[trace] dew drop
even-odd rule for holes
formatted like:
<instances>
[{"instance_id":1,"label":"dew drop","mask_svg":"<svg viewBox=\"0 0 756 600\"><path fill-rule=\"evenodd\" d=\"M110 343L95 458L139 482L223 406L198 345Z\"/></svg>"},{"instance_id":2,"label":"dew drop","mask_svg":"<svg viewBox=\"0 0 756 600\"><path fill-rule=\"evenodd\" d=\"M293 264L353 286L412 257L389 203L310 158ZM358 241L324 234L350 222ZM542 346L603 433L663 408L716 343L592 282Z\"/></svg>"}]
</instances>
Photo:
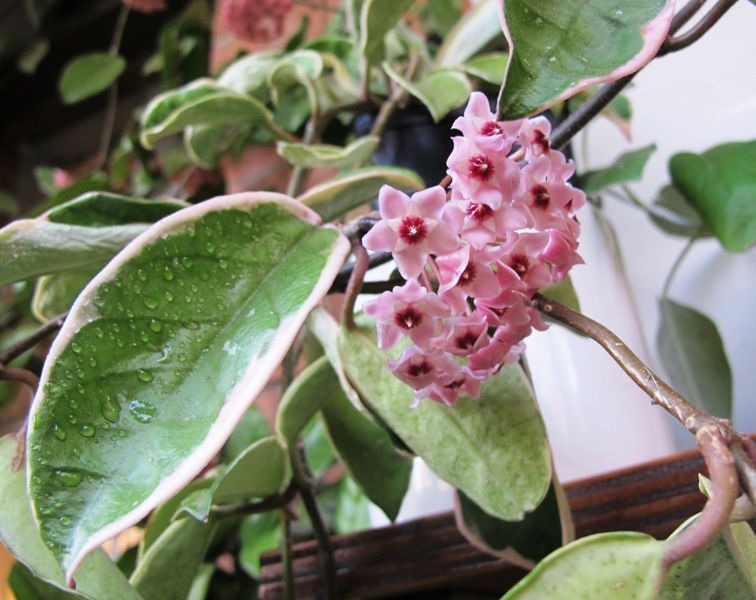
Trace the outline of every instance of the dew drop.
<instances>
[{"instance_id":1,"label":"dew drop","mask_svg":"<svg viewBox=\"0 0 756 600\"><path fill-rule=\"evenodd\" d=\"M187 358L185 354L184 353L180 353L177 358L179 362L185 362Z\"/></svg>"},{"instance_id":2,"label":"dew drop","mask_svg":"<svg viewBox=\"0 0 756 600\"><path fill-rule=\"evenodd\" d=\"M94 332L96 337L101 339L102 337L103 339L104 334L103 330L99 327L95 327Z\"/></svg>"},{"instance_id":3,"label":"dew drop","mask_svg":"<svg viewBox=\"0 0 756 600\"><path fill-rule=\"evenodd\" d=\"M157 408L149 402L137 400L132 400L129 404L129 411L135 420L140 423L150 423L155 417L157 413Z\"/></svg>"},{"instance_id":4,"label":"dew drop","mask_svg":"<svg viewBox=\"0 0 756 600\"><path fill-rule=\"evenodd\" d=\"M121 408L120 403L109 395L105 395L101 400L100 405L102 416L108 421L115 424L119 419Z\"/></svg>"},{"instance_id":5,"label":"dew drop","mask_svg":"<svg viewBox=\"0 0 756 600\"><path fill-rule=\"evenodd\" d=\"M67 528L71 526L73 522L71 518L67 516L63 516L58 519L60 526Z\"/></svg>"},{"instance_id":6,"label":"dew drop","mask_svg":"<svg viewBox=\"0 0 756 600\"><path fill-rule=\"evenodd\" d=\"M220 259L218 262L218 264L219 268L223 270L227 270L228 266L228 260L224 259Z\"/></svg>"},{"instance_id":7,"label":"dew drop","mask_svg":"<svg viewBox=\"0 0 756 600\"><path fill-rule=\"evenodd\" d=\"M144 298L143 302L145 306L149 309L156 309L159 305L159 300L154 298Z\"/></svg>"},{"instance_id":8,"label":"dew drop","mask_svg":"<svg viewBox=\"0 0 756 600\"><path fill-rule=\"evenodd\" d=\"M67 434L64 428L58 424L54 424L52 430L53 436L57 439L61 441L65 441Z\"/></svg>"},{"instance_id":9,"label":"dew drop","mask_svg":"<svg viewBox=\"0 0 756 600\"><path fill-rule=\"evenodd\" d=\"M70 346L72 351L76 354L80 354L82 350L81 345L76 342L72 342Z\"/></svg>"},{"instance_id":10,"label":"dew drop","mask_svg":"<svg viewBox=\"0 0 756 600\"><path fill-rule=\"evenodd\" d=\"M144 282L147 280L147 276L146 272L142 269L141 268L137 269L136 274L137 278L141 281Z\"/></svg>"},{"instance_id":11,"label":"dew drop","mask_svg":"<svg viewBox=\"0 0 756 600\"><path fill-rule=\"evenodd\" d=\"M81 483L82 477L82 472L65 469L56 469L55 474L62 485L66 487L76 487Z\"/></svg>"},{"instance_id":12,"label":"dew drop","mask_svg":"<svg viewBox=\"0 0 756 600\"><path fill-rule=\"evenodd\" d=\"M164 297L167 302L172 302L174 298L174 296L170 291L166 290L164 294Z\"/></svg>"},{"instance_id":13,"label":"dew drop","mask_svg":"<svg viewBox=\"0 0 756 600\"><path fill-rule=\"evenodd\" d=\"M166 281L170 281L174 279L174 273L172 269L168 266L165 266L163 273L163 276Z\"/></svg>"},{"instance_id":14,"label":"dew drop","mask_svg":"<svg viewBox=\"0 0 756 600\"><path fill-rule=\"evenodd\" d=\"M80 426L79 432L83 437L90 438L95 435L95 427L89 423L85 423Z\"/></svg>"},{"instance_id":15,"label":"dew drop","mask_svg":"<svg viewBox=\"0 0 756 600\"><path fill-rule=\"evenodd\" d=\"M143 382L150 383L153 379L153 374L149 370L145 369L137 369L136 373L139 380Z\"/></svg>"},{"instance_id":16,"label":"dew drop","mask_svg":"<svg viewBox=\"0 0 756 600\"><path fill-rule=\"evenodd\" d=\"M69 414L68 417L68 422L73 425L77 424L78 422L78 420L77 416L73 414Z\"/></svg>"},{"instance_id":17,"label":"dew drop","mask_svg":"<svg viewBox=\"0 0 756 600\"><path fill-rule=\"evenodd\" d=\"M149 327L151 331L156 332L156 333L161 331L163 327L162 323L156 319L152 319L149 324Z\"/></svg>"},{"instance_id":18,"label":"dew drop","mask_svg":"<svg viewBox=\"0 0 756 600\"><path fill-rule=\"evenodd\" d=\"M139 335L141 341L146 343L147 342L148 342L150 337L148 333L145 331L141 331Z\"/></svg>"},{"instance_id":19,"label":"dew drop","mask_svg":"<svg viewBox=\"0 0 756 600\"><path fill-rule=\"evenodd\" d=\"M211 255L215 253L216 247L212 242L207 242L205 246L206 251Z\"/></svg>"},{"instance_id":20,"label":"dew drop","mask_svg":"<svg viewBox=\"0 0 756 600\"><path fill-rule=\"evenodd\" d=\"M97 363L97 361L95 357L90 357L88 363L90 367L96 367Z\"/></svg>"}]
</instances>

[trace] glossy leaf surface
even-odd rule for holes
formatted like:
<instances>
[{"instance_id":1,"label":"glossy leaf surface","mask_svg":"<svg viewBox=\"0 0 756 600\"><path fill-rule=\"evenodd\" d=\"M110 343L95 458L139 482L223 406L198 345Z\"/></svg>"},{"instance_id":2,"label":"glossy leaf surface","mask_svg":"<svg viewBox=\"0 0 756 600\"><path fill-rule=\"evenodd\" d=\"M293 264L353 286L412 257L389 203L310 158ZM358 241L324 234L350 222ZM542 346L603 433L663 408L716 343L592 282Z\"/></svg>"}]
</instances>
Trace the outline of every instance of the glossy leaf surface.
<instances>
[{"instance_id":1,"label":"glossy leaf surface","mask_svg":"<svg viewBox=\"0 0 756 600\"><path fill-rule=\"evenodd\" d=\"M122 73L126 66L126 62L121 56L100 52L96 52L77 57L67 64L59 81L59 92L64 103L69 104L75 103L108 89Z\"/></svg>"},{"instance_id":2,"label":"glossy leaf surface","mask_svg":"<svg viewBox=\"0 0 756 600\"><path fill-rule=\"evenodd\" d=\"M51 553L40 538L26 491L25 474L23 470L15 471L10 469L18 448L17 441L11 436L0 438L0 539L10 552L39 578L62 590L67 589L63 573ZM77 592L70 592L71 597L86 598L93 600L116 596L125 600L140 600L140 596L129 584L116 565L111 561L103 550L98 549L85 558L76 576Z\"/></svg>"},{"instance_id":3,"label":"glossy leaf surface","mask_svg":"<svg viewBox=\"0 0 756 600\"><path fill-rule=\"evenodd\" d=\"M518 520L537 506L547 492L551 476L549 452L544 426L531 389L521 369L515 366L505 367L483 385L479 401L464 397L453 408L429 401L412 408L413 396L411 388L393 376L386 364L386 356L365 333L355 330L343 330L339 345L344 370L365 404L372 410L440 477L466 494L486 512L508 520Z\"/></svg>"},{"instance_id":4,"label":"glossy leaf surface","mask_svg":"<svg viewBox=\"0 0 756 600\"><path fill-rule=\"evenodd\" d=\"M342 216L352 210L366 204L377 200L379 189L384 185L389 185L404 191L418 191L424 187L422 180L412 171L395 167L368 167L343 174L312 187L296 199L314 210L327 222Z\"/></svg>"},{"instance_id":5,"label":"glossy leaf surface","mask_svg":"<svg viewBox=\"0 0 756 600\"><path fill-rule=\"evenodd\" d=\"M661 298L660 303L660 325L657 337L657 345L662 362L670 378L670 383L698 407L718 417L730 418L732 411L732 374L722 341L716 326L708 317L692 308L675 302L668 298Z\"/></svg>"},{"instance_id":6,"label":"glossy leaf surface","mask_svg":"<svg viewBox=\"0 0 756 600\"><path fill-rule=\"evenodd\" d=\"M634 532L614 532L584 537L555 551L537 565L534 570L503 596L502 600L563 600L611 598L617 600L651 600L657 598L657 592L662 576L662 561L663 543L647 535Z\"/></svg>"},{"instance_id":7,"label":"glossy leaf surface","mask_svg":"<svg viewBox=\"0 0 756 600\"><path fill-rule=\"evenodd\" d=\"M639 69L654 56L663 41L674 12L675 0L643 0L639 2L620 4L612 1L574 0L503 0L505 29L511 52L507 75L499 98L500 118L511 119L540 112L592 85L617 79Z\"/></svg>"},{"instance_id":8,"label":"glossy leaf surface","mask_svg":"<svg viewBox=\"0 0 756 600\"><path fill-rule=\"evenodd\" d=\"M641 179L645 166L652 153L656 150L656 144L622 154L612 165L603 169L584 172L580 177L580 187L587 193L593 193L598 192L608 187Z\"/></svg>"},{"instance_id":9,"label":"glossy leaf surface","mask_svg":"<svg viewBox=\"0 0 756 600\"><path fill-rule=\"evenodd\" d=\"M673 156L669 163L670 174L675 185L698 211L727 251L735 252L744 251L756 242L756 168L756 141L723 144L701 154L683 153Z\"/></svg>"},{"instance_id":10,"label":"glossy leaf surface","mask_svg":"<svg viewBox=\"0 0 756 600\"><path fill-rule=\"evenodd\" d=\"M161 221L127 247L80 295L51 349L31 411L31 424L28 436L30 488L45 541L70 574L86 552L142 517L189 482L217 453L285 353L309 311L327 291L347 253L349 244L335 229L318 227L320 217L292 199L271 192L219 197L181 211Z\"/></svg>"}]
</instances>

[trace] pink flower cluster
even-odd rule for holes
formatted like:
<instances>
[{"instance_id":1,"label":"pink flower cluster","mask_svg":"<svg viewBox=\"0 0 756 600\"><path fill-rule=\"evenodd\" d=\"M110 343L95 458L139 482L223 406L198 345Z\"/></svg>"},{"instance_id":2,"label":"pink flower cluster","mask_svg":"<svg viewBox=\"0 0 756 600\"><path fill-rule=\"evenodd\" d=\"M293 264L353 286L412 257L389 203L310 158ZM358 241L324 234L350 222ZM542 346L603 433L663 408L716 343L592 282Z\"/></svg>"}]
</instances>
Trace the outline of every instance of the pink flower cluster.
<instances>
[{"instance_id":1,"label":"pink flower cluster","mask_svg":"<svg viewBox=\"0 0 756 600\"><path fill-rule=\"evenodd\" d=\"M528 301L537 290L563 280L572 266L583 261L577 253L579 225L574 213L585 203L584 193L567 183L575 166L549 144L550 124L544 117L507 122L497 121L484 94L473 92L464 114L452 126L463 134L453 138L454 146L446 164L451 178L450 195L439 185L408 196L386 185L379 193L380 220L363 239L365 249L392 252L398 269L407 282L365 304L365 313L377 318L378 342L382 349L390 349L404 336L411 341L397 360L388 361L394 375L414 388L416 401L427 398L452 406L461 393L477 398L482 382L506 364L516 361L523 349L523 339L534 329L545 329L545 325Z\"/></svg>"},{"instance_id":2,"label":"pink flower cluster","mask_svg":"<svg viewBox=\"0 0 756 600\"><path fill-rule=\"evenodd\" d=\"M240 39L250 42L268 42L281 36L284 26L284 20L292 6L292 0L223 0L220 9L220 19L224 26Z\"/></svg>"},{"instance_id":3,"label":"pink flower cluster","mask_svg":"<svg viewBox=\"0 0 756 600\"><path fill-rule=\"evenodd\" d=\"M145 13L150 13L160 11L166 9L166 4L165 0L122 0L122 3L134 11Z\"/></svg>"}]
</instances>

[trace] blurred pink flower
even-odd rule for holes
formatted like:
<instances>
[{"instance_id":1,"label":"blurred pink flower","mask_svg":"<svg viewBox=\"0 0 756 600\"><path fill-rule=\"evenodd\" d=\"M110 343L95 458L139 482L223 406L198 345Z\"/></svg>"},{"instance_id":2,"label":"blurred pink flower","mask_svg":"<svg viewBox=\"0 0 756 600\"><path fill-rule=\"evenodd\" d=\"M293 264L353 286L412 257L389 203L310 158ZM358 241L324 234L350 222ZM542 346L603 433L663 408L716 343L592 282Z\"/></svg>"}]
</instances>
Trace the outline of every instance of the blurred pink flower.
<instances>
[{"instance_id":1,"label":"blurred pink flower","mask_svg":"<svg viewBox=\"0 0 756 600\"><path fill-rule=\"evenodd\" d=\"M220 19L224 26L240 39L251 42L268 42L282 35L284 25L284 20L292 6L292 0L222 0L220 6Z\"/></svg>"}]
</instances>

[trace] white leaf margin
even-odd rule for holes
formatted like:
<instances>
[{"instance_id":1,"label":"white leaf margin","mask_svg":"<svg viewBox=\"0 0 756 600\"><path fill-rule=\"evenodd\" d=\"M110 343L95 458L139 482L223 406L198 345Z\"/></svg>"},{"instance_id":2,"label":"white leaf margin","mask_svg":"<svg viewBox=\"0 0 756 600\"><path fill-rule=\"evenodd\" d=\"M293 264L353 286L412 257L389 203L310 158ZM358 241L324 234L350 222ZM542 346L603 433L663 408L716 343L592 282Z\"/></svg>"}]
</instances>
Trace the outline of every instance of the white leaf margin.
<instances>
[{"instance_id":1,"label":"white leaf margin","mask_svg":"<svg viewBox=\"0 0 756 600\"><path fill-rule=\"evenodd\" d=\"M536 109L532 114L539 113L559 103L592 86L614 81L638 71L654 58L665 39L675 13L676 0L667 0L666 4L659 13L641 29L643 44L640 51L628 62L616 68L606 75L583 79L575 85L567 88L554 98ZM505 4L508 0L499 0L499 16L502 29L510 51L509 58L503 79L504 83L501 87L500 94L504 89L515 52L515 46L507 25L505 15ZM500 104L500 97L496 105Z\"/></svg>"},{"instance_id":2,"label":"white leaf margin","mask_svg":"<svg viewBox=\"0 0 756 600\"><path fill-rule=\"evenodd\" d=\"M326 294L351 250L351 244L342 233L334 241L332 252L314 288L304 303L280 324L265 354L256 359L228 395L218 417L208 431L203 442L143 501L129 512L85 539L73 544L74 554L64 567L67 584L72 585L74 572L88 553L147 516L149 512L175 495L204 468L221 448L253 401L262 390L275 369L283 359L293 340L309 314ZM285 208L295 217L316 227L323 225L319 214L292 198L275 192L245 192L217 197L178 211L158 221L128 244L85 288L73 304L68 317L52 344L41 374L38 389L30 408L27 433L27 448L31 447L29 437L34 429L34 421L43 403L43 391L55 361L82 327L99 318L99 312L94 304L94 299L101 286L114 278L121 266L140 253L144 246L163 237L210 212L228 209L249 209L258 204L274 202ZM31 469L27 467L27 492L30 488ZM36 507L32 497L31 501L36 515ZM325 228L336 229L328 224Z\"/></svg>"}]
</instances>

